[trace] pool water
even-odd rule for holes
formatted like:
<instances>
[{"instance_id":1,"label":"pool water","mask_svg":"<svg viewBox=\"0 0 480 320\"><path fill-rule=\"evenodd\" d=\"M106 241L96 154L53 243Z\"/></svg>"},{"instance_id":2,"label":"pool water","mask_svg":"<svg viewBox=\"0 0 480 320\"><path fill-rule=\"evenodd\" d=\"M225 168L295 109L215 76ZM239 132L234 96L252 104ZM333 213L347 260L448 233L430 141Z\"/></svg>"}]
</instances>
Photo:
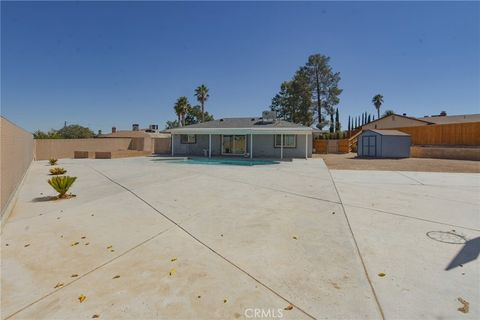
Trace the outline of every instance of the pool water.
<instances>
[{"instance_id":1,"label":"pool water","mask_svg":"<svg viewBox=\"0 0 480 320\"><path fill-rule=\"evenodd\" d=\"M270 165L277 164L280 162L269 160L261 160L239 159L228 159L220 158L222 159L214 158L189 158L187 159L165 160L161 161L163 162L170 163L191 164L217 165L230 165L245 166L266 165Z\"/></svg>"}]
</instances>

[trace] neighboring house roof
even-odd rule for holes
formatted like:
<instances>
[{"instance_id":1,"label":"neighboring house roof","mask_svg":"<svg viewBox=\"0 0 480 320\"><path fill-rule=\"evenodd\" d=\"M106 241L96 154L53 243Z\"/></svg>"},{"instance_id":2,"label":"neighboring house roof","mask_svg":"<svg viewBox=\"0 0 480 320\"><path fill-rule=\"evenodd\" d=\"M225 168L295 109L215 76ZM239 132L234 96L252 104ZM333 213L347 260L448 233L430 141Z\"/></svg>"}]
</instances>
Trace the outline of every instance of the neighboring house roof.
<instances>
[{"instance_id":1,"label":"neighboring house roof","mask_svg":"<svg viewBox=\"0 0 480 320\"><path fill-rule=\"evenodd\" d=\"M441 116L433 116L418 118L420 120L427 121L436 124L452 124L459 123L476 122L480 122L480 114L467 114L463 115Z\"/></svg>"},{"instance_id":2,"label":"neighboring house roof","mask_svg":"<svg viewBox=\"0 0 480 320\"><path fill-rule=\"evenodd\" d=\"M173 133L215 133L232 132L236 131L245 133L252 132L263 133L276 132L297 132L308 133L312 132L312 128L299 124L297 124L283 120L278 119L274 121L264 122L262 118L254 117L244 117L242 118L224 118L220 119L173 129L169 130Z\"/></svg>"},{"instance_id":3,"label":"neighboring house roof","mask_svg":"<svg viewBox=\"0 0 480 320\"><path fill-rule=\"evenodd\" d=\"M157 138L164 137L168 137L171 135L164 133L157 133L141 131L123 130L119 130L114 133L102 134L101 133L100 137L105 138L143 138L148 137Z\"/></svg>"},{"instance_id":4,"label":"neighboring house roof","mask_svg":"<svg viewBox=\"0 0 480 320\"><path fill-rule=\"evenodd\" d=\"M409 134L396 130L387 130L371 129L367 129L369 130L365 130L365 132L370 131L374 132L383 136L410 136Z\"/></svg>"},{"instance_id":5,"label":"neighboring house roof","mask_svg":"<svg viewBox=\"0 0 480 320\"><path fill-rule=\"evenodd\" d=\"M400 117L408 119L415 121L422 122L422 123L433 124L433 123L426 120L424 120L417 118L407 116L396 114L390 114L377 119L363 125L362 127L366 125L371 125L369 124L375 123L389 117L396 116L396 117Z\"/></svg>"}]
</instances>

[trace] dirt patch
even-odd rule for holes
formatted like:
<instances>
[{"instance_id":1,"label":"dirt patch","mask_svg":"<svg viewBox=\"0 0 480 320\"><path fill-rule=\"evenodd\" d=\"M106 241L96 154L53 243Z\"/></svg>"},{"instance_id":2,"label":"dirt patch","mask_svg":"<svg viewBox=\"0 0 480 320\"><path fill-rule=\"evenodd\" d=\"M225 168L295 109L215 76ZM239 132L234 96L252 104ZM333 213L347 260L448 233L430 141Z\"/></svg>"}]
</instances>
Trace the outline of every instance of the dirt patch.
<instances>
[{"instance_id":1,"label":"dirt patch","mask_svg":"<svg viewBox=\"0 0 480 320\"><path fill-rule=\"evenodd\" d=\"M419 158L391 159L373 159L357 158L355 153L349 153L347 154L314 154L313 158L322 158L329 169L346 170L369 170L392 171L408 171L431 172L449 172L472 173L480 173L480 161L441 159Z\"/></svg>"}]
</instances>

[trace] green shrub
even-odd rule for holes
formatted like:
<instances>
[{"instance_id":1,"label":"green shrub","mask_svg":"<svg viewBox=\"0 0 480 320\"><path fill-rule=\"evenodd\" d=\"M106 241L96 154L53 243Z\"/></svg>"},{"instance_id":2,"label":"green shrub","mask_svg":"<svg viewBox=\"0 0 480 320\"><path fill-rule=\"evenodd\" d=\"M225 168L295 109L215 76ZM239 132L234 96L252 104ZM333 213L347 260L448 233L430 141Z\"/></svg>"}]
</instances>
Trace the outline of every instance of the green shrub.
<instances>
[{"instance_id":1,"label":"green shrub","mask_svg":"<svg viewBox=\"0 0 480 320\"><path fill-rule=\"evenodd\" d=\"M51 178L48 182L59 194L58 197L61 198L65 198L68 191L77 178L78 177L62 176L56 176Z\"/></svg>"},{"instance_id":2,"label":"green shrub","mask_svg":"<svg viewBox=\"0 0 480 320\"><path fill-rule=\"evenodd\" d=\"M56 168L53 168L49 170L51 175L59 175L64 174L68 171L63 168L59 167L54 167Z\"/></svg>"},{"instance_id":3,"label":"green shrub","mask_svg":"<svg viewBox=\"0 0 480 320\"><path fill-rule=\"evenodd\" d=\"M54 158L50 158L49 160L49 164L52 165L56 165L58 160Z\"/></svg>"}]
</instances>

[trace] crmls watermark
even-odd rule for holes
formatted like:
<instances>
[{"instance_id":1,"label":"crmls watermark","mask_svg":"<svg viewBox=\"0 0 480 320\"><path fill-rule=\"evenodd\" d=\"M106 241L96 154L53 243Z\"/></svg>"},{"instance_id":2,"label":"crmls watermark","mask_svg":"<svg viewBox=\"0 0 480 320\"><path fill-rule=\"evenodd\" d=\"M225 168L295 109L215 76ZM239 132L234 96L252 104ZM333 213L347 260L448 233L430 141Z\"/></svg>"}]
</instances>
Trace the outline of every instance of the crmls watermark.
<instances>
[{"instance_id":1,"label":"crmls watermark","mask_svg":"<svg viewBox=\"0 0 480 320\"><path fill-rule=\"evenodd\" d=\"M264 318L273 319L279 319L283 318L283 309L279 308L246 308L244 312L245 317L248 319L260 319Z\"/></svg>"}]
</instances>

